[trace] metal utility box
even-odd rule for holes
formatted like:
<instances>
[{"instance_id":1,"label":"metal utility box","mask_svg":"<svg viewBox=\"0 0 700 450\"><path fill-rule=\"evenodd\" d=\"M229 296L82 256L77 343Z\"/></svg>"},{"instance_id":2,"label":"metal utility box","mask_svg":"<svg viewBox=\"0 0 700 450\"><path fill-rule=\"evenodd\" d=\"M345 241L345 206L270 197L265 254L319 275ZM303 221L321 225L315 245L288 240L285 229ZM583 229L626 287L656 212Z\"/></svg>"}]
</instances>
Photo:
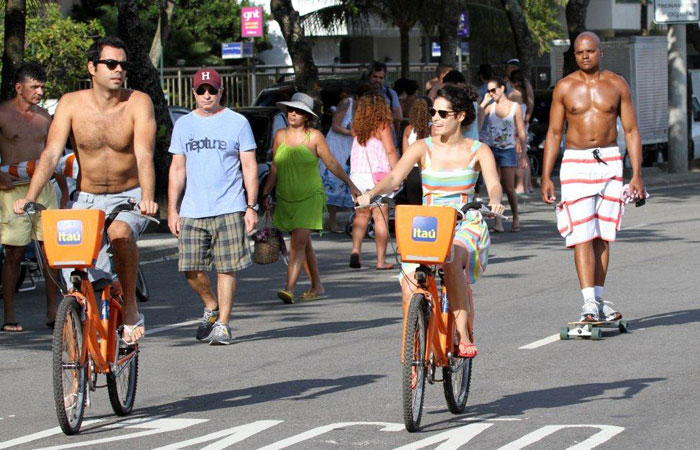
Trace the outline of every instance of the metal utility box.
<instances>
[{"instance_id":1,"label":"metal utility box","mask_svg":"<svg viewBox=\"0 0 700 450\"><path fill-rule=\"evenodd\" d=\"M666 143L668 139L668 71L667 41L665 36L632 36L623 38L616 38L602 41L603 55L601 66L625 78L630 86L635 106L639 128L643 145ZM557 40L552 44L550 56L552 79L554 84L562 77L564 58L563 54L569 47L569 40Z\"/></svg>"}]
</instances>

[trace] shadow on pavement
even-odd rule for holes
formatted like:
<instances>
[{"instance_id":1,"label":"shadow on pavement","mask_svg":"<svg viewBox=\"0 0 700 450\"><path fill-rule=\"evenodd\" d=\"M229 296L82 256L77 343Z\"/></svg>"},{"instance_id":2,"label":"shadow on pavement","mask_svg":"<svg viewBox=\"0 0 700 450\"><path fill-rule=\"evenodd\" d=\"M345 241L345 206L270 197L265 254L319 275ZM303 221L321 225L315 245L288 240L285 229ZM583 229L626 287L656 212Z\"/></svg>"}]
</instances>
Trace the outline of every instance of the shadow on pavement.
<instances>
[{"instance_id":1,"label":"shadow on pavement","mask_svg":"<svg viewBox=\"0 0 700 450\"><path fill-rule=\"evenodd\" d=\"M700 309L693 309L689 310L683 310L659 314L637 319L630 320L630 325L633 329L644 328L648 328L662 326L666 326L681 325L700 322Z\"/></svg>"},{"instance_id":2,"label":"shadow on pavement","mask_svg":"<svg viewBox=\"0 0 700 450\"><path fill-rule=\"evenodd\" d=\"M464 419L469 417L487 420L495 418L523 415L528 411L536 409L551 409L584 404L598 401L619 400L626 400L630 399L652 384L666 380L666 378L640 378L606 383L591 383L545 389L507 395L493 402L479 405L469 405L463 415L435 423L427 424L423 427L425 431L433 431L452 428L465 425ZM448 414L447 409L443 409L428 412L428 414ZM617 391L624 388L624 393L619 395L611 394L605 395L609 391Z\"/></svg>"}]
</instances>

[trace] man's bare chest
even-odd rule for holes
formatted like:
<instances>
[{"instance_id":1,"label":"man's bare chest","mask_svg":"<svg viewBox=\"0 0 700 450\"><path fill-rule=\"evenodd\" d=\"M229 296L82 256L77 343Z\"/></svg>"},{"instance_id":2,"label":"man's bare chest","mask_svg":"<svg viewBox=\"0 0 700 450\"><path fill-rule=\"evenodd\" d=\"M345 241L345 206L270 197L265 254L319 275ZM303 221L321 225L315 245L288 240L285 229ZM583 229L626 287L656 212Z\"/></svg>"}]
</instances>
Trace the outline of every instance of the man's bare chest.
<instances>
[{"instance_id":1,"label":"man's bare chest","mask_svg":"<svg viewBox=\"0 0 700 450\"><path fill-rule=\"evenodd\" d=\"M586 114L590 112L608 114L617 114L621 98L620 94L614 86L610 83L599 83L593 86L586 85L585 83L578 83L570 88L566 94L565 101L565 105L568 113L574 115Z\"/></svg>"},{"instance_id":2,"label":"man's bare chest","mask_svg":"<svg viewBox=\"0 0 700 450\"><path fill-rule=\"evenodd\" d=\"M74 115L72 122L72 134L79 151L94 151L108 149L119 152L131 150L133 141L133 118L123 109L105 114L89 110Z\"/></svg>"},{"instance_id":3,"label":"man's bare chest","mask_svg":"<svg viewBox=\"0 0 700 450\"><path fill-rule=\"evenodd\" d=\"M0 133L2 140L14 146L31 145L38 144L43 145L47 135L49 123L48 119L39 115L35 115L32 117L19 117L21 116L12 117L8 120L3 121Z\"/></svg>"}]
</instances>

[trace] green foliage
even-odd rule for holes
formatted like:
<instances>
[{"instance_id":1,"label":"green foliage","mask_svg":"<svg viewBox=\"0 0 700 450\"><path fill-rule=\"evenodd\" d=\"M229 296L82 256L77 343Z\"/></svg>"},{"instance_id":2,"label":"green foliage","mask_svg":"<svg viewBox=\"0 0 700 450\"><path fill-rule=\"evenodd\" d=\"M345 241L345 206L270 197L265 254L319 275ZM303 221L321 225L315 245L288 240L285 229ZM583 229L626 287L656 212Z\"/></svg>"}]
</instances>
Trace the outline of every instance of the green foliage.
<instances>
[{"instance_id":1,"label":"green foliage","mask_svg":"<svg viewBox=\"0 0 700 450\"><path fill-rule=\"evenodd\" d=\"M221 43L241 41L241 7L250 5L247 1L242 2L235 0L178 0L175 5L168 38L164 50L166 67L183 63L187 66L212 65L221 65L225 62L221 58ZM117 9L114 1L100 0L93 0L87 4L74 9L73 16L83 18L93 17L100 20L108 34L117 34ZM160 1L151 0L139 0L138 4L141 23L150 46L157 27ZM267 21L272 19L266 15L264 23L264 37L255 39L255 47L257 52L271 48L267 36Z\"/></svg>"},{"instance_id":2,"label":"green foliage","mask_svg":"<svg viewBox=\"0 0 700 450\"><path fill-rule=\"evenodd\" d=\"M64 93L74 90L78 80L85 78L87 73L85 53L96 37L104 34L104 29L96 19L86 23L76 22L69 18L62 18L58 4L54 4L44 5L40 13L27 15L25 43L25 60L38 62L47 71L46 98L58 98ZM0 29L0 51L2 51L3 35L3 29ZM0 12L0 19L5 19Z\"/></svg>"},{"instance_id":3,"label":"green foliage","mask_svg":"<svg viewBox=\"0 0 700 450\"><path fill-rule=\"evenodd\" d=\"M549 51L551 40L563 38L565 35L563 27L559 20L559 7L566 5L566 0L518 0L524 12L529 29L537 48L537 55L539 56Z\"/></svg>"}]
</instances>

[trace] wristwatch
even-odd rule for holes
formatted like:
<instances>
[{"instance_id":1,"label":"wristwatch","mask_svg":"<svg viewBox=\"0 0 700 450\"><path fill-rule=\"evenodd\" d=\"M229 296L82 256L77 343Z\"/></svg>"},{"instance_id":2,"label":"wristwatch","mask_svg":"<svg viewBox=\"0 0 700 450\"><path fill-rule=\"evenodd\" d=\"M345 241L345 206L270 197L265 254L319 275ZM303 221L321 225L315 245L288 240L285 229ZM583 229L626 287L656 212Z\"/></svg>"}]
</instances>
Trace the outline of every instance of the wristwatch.
<instances>
[{"instance_id":1,"label":"wristwatch","mask_svg":"<svg viewBox=\"0 0 700 450\"><path fill-rule=\"evenodd\" d=\"M256 212L260 211L259 210L259 206L256 202L256 204L247 204L246 207L247 209L251 209Z\"/></svg>"}]
</instances>

